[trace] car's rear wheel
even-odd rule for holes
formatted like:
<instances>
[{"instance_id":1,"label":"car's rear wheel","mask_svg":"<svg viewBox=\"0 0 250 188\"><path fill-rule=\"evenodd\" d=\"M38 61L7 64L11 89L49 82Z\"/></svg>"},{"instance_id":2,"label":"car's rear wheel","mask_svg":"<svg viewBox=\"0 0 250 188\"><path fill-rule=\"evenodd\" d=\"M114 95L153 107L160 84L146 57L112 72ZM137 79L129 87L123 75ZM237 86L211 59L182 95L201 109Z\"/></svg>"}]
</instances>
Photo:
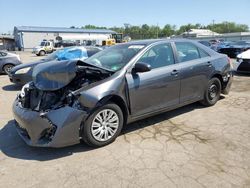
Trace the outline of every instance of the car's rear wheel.
<instances>
[{"instance_id":1,"label":"car's rear wheel","mask_svg":"<svg viewBox=\"0 0 250 188\"><path fill-rule=\"evenodd\" d=\"M220 97L221 91L221 83L219 79L215 77L215 78L210 79L207 86L204 96L204 99L200 102L204 105L207 106L211 106L215 104L216 104Z\"/></svg>"},{"instance_id":2,"label":"car's rear wheel","mask_svg":"<svg viewBox=\"0 0 250 188\"><path fill-rule=\"evenodd\" d=\"M8 74L14 66L15 65L10 64L6 64L5 66L4 64L3 71L7 74Z\"/></svg>"},{"instance_id":3,"label":"car's rear wheel","mask_svg":"<svg viewBox=\"0 0 250 188\"><path fill-rule=\"evenodd\" d=\"M124 122L123 114L119 106L113 103L109 103L101 107L92 114L84 124L83 127L82 138L86 144L93 146L98 147L104 146L114 141L120 133Z\"/></svg>"}]
</instances>

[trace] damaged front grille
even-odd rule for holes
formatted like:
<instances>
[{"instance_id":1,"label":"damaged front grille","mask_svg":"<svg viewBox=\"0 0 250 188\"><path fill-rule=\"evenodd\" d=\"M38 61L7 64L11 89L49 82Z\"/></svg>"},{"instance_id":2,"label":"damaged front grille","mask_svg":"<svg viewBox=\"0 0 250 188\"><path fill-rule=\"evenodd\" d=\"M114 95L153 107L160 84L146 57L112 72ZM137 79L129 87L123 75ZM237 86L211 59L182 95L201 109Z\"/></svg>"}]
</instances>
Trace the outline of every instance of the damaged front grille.
<instances>
[{"instance_id":1,"label":"damaged front grille","mask_svg":"<svg viewBox=\"0 0 250 188\"><path fill-rule=\"evenodd\" d=\"M23 86L22 90L18 97L18 100L22 107L36 111L41 112L59 108L65 105L73 106L78 109L84 109L84 106L78 102L76 100L80 93L71 94L76 90L85 88L89 85L93 83L104 79L112 75L110 72L103 72L92 67L79 66L77 69L76 74L73 80L69 83L62 87L57 88L57 87L49 89L45 87L41 89L41 83L37 84L36 79L34 81L27 84ZM56 85L58 85L59 81L63 82L63 78L61 77L57 79ZM54 82L51 80L50 86L52 87ZM50 82L45 80L43 81Z\"/></svg>"},{"instance_id":2,"label":"damaged front grille","mask_svg":"<svg viewBox=\"0 0 250 188\"><path fill-rule=\"evenodd\" d=\"M59 102L62 101L62 92L61 90L55 91L42 91L37 89L32 83L27 84L29 85L24 86L19 97L19 101L21 104L23 108L25 108L37 111L44 111L52 108L56 106L54 105L58 105Z\"/></svg>"}]
</instances>

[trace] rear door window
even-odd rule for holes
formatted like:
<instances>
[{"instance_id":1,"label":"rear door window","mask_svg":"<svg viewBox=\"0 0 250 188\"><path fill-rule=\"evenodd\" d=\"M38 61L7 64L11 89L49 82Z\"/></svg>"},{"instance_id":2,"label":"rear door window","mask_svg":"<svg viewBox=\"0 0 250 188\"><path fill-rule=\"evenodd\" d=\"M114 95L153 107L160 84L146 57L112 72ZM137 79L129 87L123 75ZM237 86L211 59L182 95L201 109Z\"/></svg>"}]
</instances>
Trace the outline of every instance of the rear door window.
<instances>
[{"instance_id":1,"label":"rear door window","mask_svg":"<svg viewBox=\"0 0 250 188\"><path fill-rule=\"evenodd\" d=\"M198 59L201 57L200 54L199 50L194 44L187 42L177 42L175 43L176 47L178 56L180 62L184 62L193 60ZM203 56L205 56L204 52L202 55Z\"/></svg>"},{"instance_id":2,"label":"rear door window","mask_svg":"<svg viewBox=\"0 0 250 188\"><path fill-rule=\"evenodd\" d=\"M210 55L208 53L203 50L199 48L198 48L200 56L200 58L208 57Z\"/></svg>"}]
</instances>

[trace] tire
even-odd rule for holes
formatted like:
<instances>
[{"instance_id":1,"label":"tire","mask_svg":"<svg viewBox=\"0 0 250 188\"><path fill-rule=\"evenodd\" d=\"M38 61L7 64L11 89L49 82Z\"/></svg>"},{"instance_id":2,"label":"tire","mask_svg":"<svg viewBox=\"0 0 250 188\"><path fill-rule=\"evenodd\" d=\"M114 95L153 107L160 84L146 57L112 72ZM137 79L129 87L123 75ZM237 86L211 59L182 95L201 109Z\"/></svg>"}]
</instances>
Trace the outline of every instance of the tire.
<instances>
[{"instance_id":1,"label":"tire","mask_svg":"<svg viewBox=\"0 0 250 188\"><path fill-rule=\"evenodd\" d=\"M86 121L83 126L81 135L84 142L87 144L91 146L97 147L101 147L111 143L115 140L120 133L122 129L124 121L123 113L119 106L113 103L109 103L99 108L92 114L90 116ZM112 114L108 120L110 121L106 121L104 117L108 118L108 116ZM106 111L106 115L105 117L105 113ZM116 122L116 118L118 119ZM102 122L104 123L99 123Z\"/></svg>"},{"instance_id":2,"label":"tire","mask_svg":"<svg viewBox=\"0 0 250 188\"><path fill-rule=\"evenodd\" d=\"M39 56L44 56L45 54L45 50L44 52L43 50L39 52Z\"/></svg>"},{"instance_id":3,"label":"tire","mask_svg":"<svg viewBox=\"0 0 250 188\"><path fill-rule=\"evenodd\" d=\"M13 64L7 64L3 66L3 71L6 73L4 74L8 74L10 71L14 66Z\"/></svg>"},{"instance_id":4,"label":"tire","mask_svg":"<svg viewBox=\"0 0 250 188\"><path fill-rule=\"evenodd\" d=\"M220 97L221 91L221 81L217 78L213 78L209 80L206 90L204 94L204 99L201 101L199 102L205 106L212 106L216 104Z\"/></svg>"}]
</instances>

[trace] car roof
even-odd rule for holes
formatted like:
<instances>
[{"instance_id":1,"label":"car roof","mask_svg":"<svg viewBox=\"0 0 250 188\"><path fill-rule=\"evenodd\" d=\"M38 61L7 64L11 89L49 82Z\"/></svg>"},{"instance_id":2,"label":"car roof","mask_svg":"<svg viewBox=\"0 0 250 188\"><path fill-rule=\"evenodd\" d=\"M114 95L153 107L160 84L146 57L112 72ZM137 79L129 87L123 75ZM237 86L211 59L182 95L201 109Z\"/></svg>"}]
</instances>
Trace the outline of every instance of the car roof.
<instances>
[{"instance_id":1,"label":"car roof","mask_svg":"<svg viewBox=\"0 0 250 188\"><path fill-rule=\"evenodd\" d=\"M168 42L196 42L193 40L187 39L183 39L178 38L174 39L153 39L141 40L131 41L127 43L124 44L135 45L146 45L146 46L154 43L161 42L165 42L163 41Z\"/></svg>"},{"instance_id":2,"label":"car roof","mask_svg":"<svg viewBox=\"0 0 250 188\"><path fill-rule=\"evenodd\" d=\"M132 41L125 43L119 45L143 45L148 46L155 43L162 42L189 42L194 44L198 47L201 48L206 51L209 55L213 55L218 54L217 52L202 44L195 40L179 38L166 39L166 38L164 39L156 39L144 40Z\"/></svg>"}]
</instances>

